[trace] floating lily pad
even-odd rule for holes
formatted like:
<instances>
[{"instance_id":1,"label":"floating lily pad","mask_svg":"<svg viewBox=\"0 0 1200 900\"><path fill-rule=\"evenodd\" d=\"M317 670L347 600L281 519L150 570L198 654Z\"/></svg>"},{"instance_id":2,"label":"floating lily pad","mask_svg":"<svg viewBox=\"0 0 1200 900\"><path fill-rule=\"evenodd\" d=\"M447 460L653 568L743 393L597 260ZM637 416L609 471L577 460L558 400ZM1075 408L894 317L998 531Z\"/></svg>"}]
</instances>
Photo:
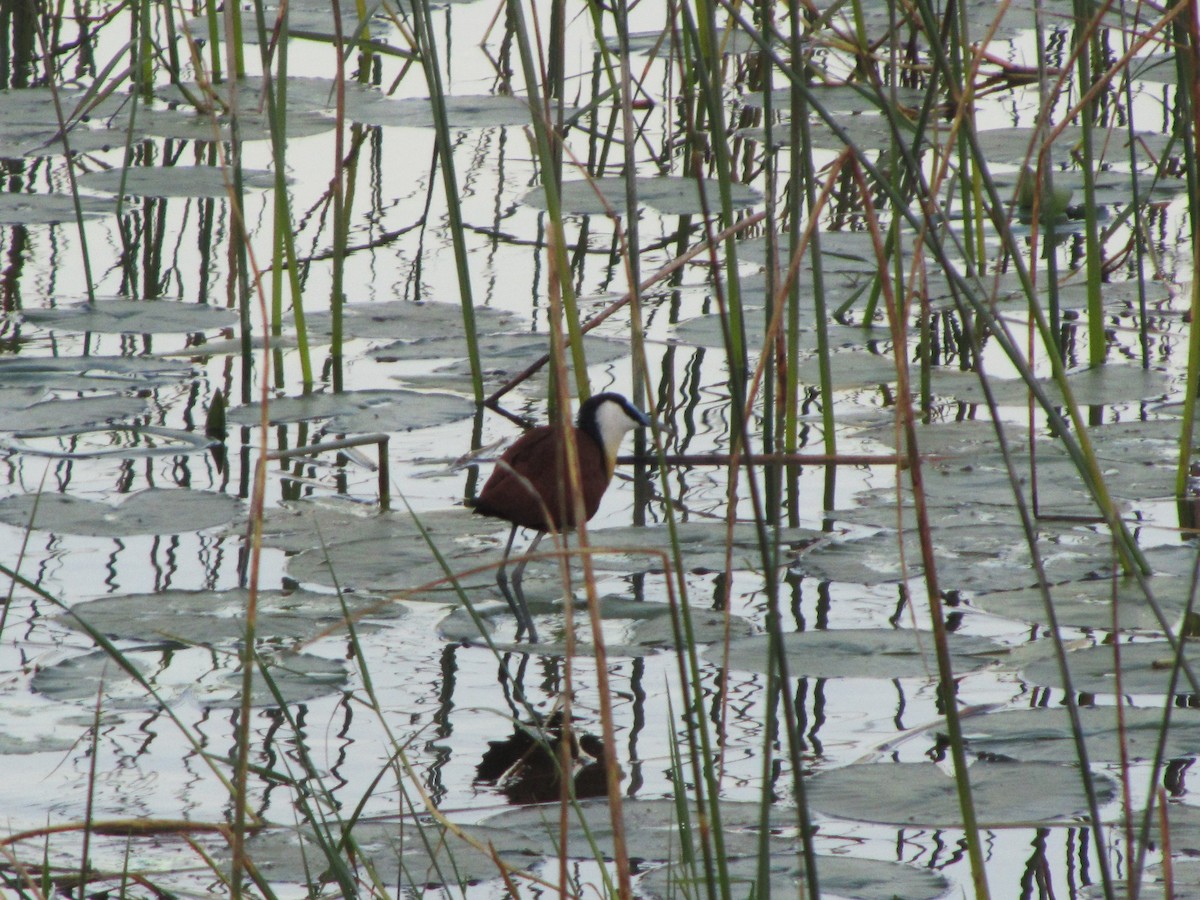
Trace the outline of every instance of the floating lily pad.
<instances>
[{"instance_id":1,"label":"floating lily pad","mask_svg":"<svg viewBox=\"0 0 1200 900\"><path fill-rule=\"evenodd\" d=\"M639 204L650 207L665 215L694 215L703 213L706 207L710 212L720 212L721 196L718 183L710 179L703 179L703 196L707 202L702 202L701 193L695 179L679 176L655 176L636 178ZM602 194L610 208L620 214L625 205L625 180L621 175L592 179L563 182L560 199L563 214L588 215L606 215L607 209L596 193ZM761 201L761 193L746 185L732 183L730 187L734 209L756 206ZM545 209L545 193L540 187L522 196L521 202L540 209Z\"/></svg>"},{"instance_id":2,"label":"floating lily pad","mask_svg":"<svg viewBox=\"0 0 1200 900\"><path fill-rule=\"evenodd\" d=\"M294 4L288 3L287 35L299 39L316 39L328 42L337 42L339 29L334 20L334 7ZM223 13L216 19L218 34L210 35L208 18L203 16L186 20L185 27L195 40L224 42L225 36L225 18ZM254 10L237 7L241 39L251 45L259 43L259 33ZM340 33L347 39L360 29L360 21L356 6L341 7ZM380 17L372 17L365 22L361 38L366 39L383 35L388 29L387 21ZM278 9L274 7L267 10L265 22L267 41L272 40L277 21Z\"/></svg>"},{"instance_id":3,"label":"floating lily pad","mask_svg":"<svg viewBox=\"0 0 1200 900\"><path fill-rule=\"evenodd\" d=\"M835 629L785 633L782 638L790 675L797 677L834 678L838 677L893 678L936 676L937 668L933 636L931 632L883 628L877 629ZM991 666L1000 647L986 638L951 633L947 636L954 672L959 675ZM770 642L766 634L733 640L729 646L728 667L738 671L766 672L769 664ZM724 648L718 645L706 650L706 658L718 663L723 662Z\"/></svg>"},{"instance_id":4,"label":"floating lily pad","mask_svg":"<svg viewBox=\"0 0 1200 900\"><path fill-rule=\"evenodd\" d=\"M760 46L755 38L742 29L730 29L719 27L715 30L715 39L720 52L725 55L737 55L757 50ZM665 56L669 51L672 39L670 34L661 30L629 33L627 39L630 52L638 54L650 52L658 46L660 56ZM608 49L615 53L619 52L619 41L616 35L605 35L603 39Z\"/></svg>"},{"instance_id":5,"label":"floating lily pad","mask_svg":"<svg viewBox=\"0 0 1200 900\"><path fill-rule=\"evenodd\" d=\"M496 334L482 335L477 339L482 366L487 372L517 372L523 370L539 357L550 350L550 338L548 334ZM413 340L398 341L370 350L367 355L372 359L382 362L426 360L465 360L468 354L465 336L460 333ZM589 365L608 363L628 356L631 351L627 342L588 335L584 339L584 348Z\"/></svg>"},{"instance_id":6,"label":"floating lily pad","mask_svg":"<svg viewBox=\"0 0 1200 900\"><path fill-rule=\"evenodd\" d=\"M1157 202L1170 199L1186 189L1186 183L1179 178L1159 177L1154 172L1131 175L1127 172L1099 170L1092 173L1092 202L1098 207L1109 205L1122 206L1132 202L1134 180L1139 188L1139 200ZM1072 220L1079 216L1079 208L1083 206L1087 195L1083 172L1078 170L1054 171L1052 185L1056 197L1069 198L1072 203L1057 201ZM1020 175L1016 173L997 173L992 178L1003 200L1011 198L1018 189ZM1149 282L1146 286L1151 295L1165 293L1166 285ZM1029 204L1018 211L1026 223L1032 214L1032 196ZM1043 216L1048 205L1053 210L1055 201L1042 199L1040 203ZM1127 143L1123 132L1120 139L1123 146ZM1103 294L1110 285L1105 283L1101 289ZM1063 308L1083 308L1079 306L1068 307Z\"/></svg>"},{"instance_id":7,"label":"floating lily pad","mask_svg":"<svg viewBox=\"0 0 1200 900\"><path fill-rule=\"evenodd\" d=\"M154 333L190 333L226 327L237 323L237 312L230 309L199 304L162 300L138 300L108 299L48 309L26 309L21 314L26 321L51 329L81 332L149 334Z\"/></svg>"},{"instance_id":8,"label":"floating lily pad","mask_svg":"<svg viewBox=\"0 0 1200 900\"><path fill-rule=\"evenodd\" d=\"M82 187L132 196L227 198L232 185L232 172L219 166L174 166L133 167L125 170L117 169L88 173L80 176L79 182ZM275 180L272 172L243 169L242 184L246 189L267 189L274 186Z\"/></svg>"},{"instance_id":9,"label":"floating lily pad","mask_svg":"<svg viewBox=\"0 0 1200 900\"><path fill-rule=\"evenodd\" d=\"M824 119L813 117L810 130L810 142L812 149L840 152L851 146L862 152L890 149L896 141L892 126L886 118L880 115L857 115L853 116L834 117L845 138L836 133ZM790 127L784 123L774 126L772 134L775 148L790 146ZM894 117L902 139L911 146L916 137L912 124L904 117ZM753 127L739 130L738 134L750 140L765 144L766 134L764 127ZM922 135L922 143L927 143L927 137Z\"/></svg>"},{"instance_id":10,"label":"floating lily pad","mask_svg":"<svg viewBox=\"0 0 1200 900\"><path fill-rule=\"evenodd\" d=\"M27 435L43 432L57 432L68 426L73 429L86 428L102 424L129 420L145 414L148 408L144 398L114 395L65 400L56 399L34 404L23 408L6 410L0 422L0 430L20 433Z\"/></svg>"},{"instance_id":11,"label":"floating lily pad","mask_svg":"<svg viewBox=\"0 0 1200 900\"><path fill-rule=\"evenodd\" d=\"M461 332L463 325L461 306L449 303L391 301L378 303L346 305L343 309L343 336L380 340L414 340L443 337ZM497 330L514 325L518 320L514 314L485 307L476 307L474 312L476 327L480 332ZM332 312L320 311L308 315L305 322L311 334L332 335Z\"/></svg>"},{"instance_id":12,"label":"floating lily pad","mask_svg":"<svg viewBox=\"0 0 1200 900\"><path fill-rule=\"evenodd\" d=\"M374 876L393 887L423 889L430 885L475 883L501 877L501 871L491 851L511 866L529 869L544 858L536 852L541 846L517 830L476 826L459 826L459 830L486 848L482 850L437 825L418 824L407 818L388 822L358 821L349 835L355 849L355 861L369 863ZM329 867L329 861L310 832L287 829L273 829L256 834L246 842L246 855L256 868L275 883L308 884Z\"/></svg>"},{"instance_id":13,"label":"floating lily pad","mask_svg":"<svg viewBox=\"0 0 1200 900\"><path fill-rule=\"evenodd\" d=\"M821 269L826 278L827 288L830 273L850 273L874 277L879 270L873 234L863 231L821 231L816 237L821 247ZM764 236L739 241L737 247L738 261L753 262L766 267L768 246ZM800 270L802 291L811 286L814 250L810 242ZM776 236L775 241L781 269L787 270L790 234L783 233ZM905 269L910 265L912 243L916 238L912 233L904 231L900 234ZM889 265L895 263L895 249L889 253ZM884 327L883 332L891 333Z\"/></svg>"},{"instance_id":14,"label":"floating lily pad","mask_svg":"<svg viewBox=\"0 0 1200 900\"><path fill-rule=\"evenodd\" d=\"M149 136L200 143L225 142L233 139L233 117L225 114L214 115L207 112L197 112L189 108L183 109L160 109L138 110L136 132ZM319 113L301 109L288 111L286 129L288 138L292 140L333 130L335 120ZM266 113L256 106L251 108L241 107L237 115L237 135L241 141L269 140L275 127Z\"/></svg>"},{"instance_id":15,"label":"floating lily pad","mask_svg":"<svg viewBox=\"0 0 1200 900\"><path fill-rule=\"evenodd\" d=\"M1130 78L1163 83L1171 85L1177 84L1179 79L1178 60L1174 53L1166 52L1153 52L1136 56L1131 60L1129 72Z\"/></svg>"},{"instance_id":16,"label":"floating lily pad","mask_svg":"<svg viewBox=\"0 0 1200 900\"><path fill-rule=\"evenodd\" d=\"M497 95L457 95L444 97L449 128L458 129L529 125L531 118L529 103L522 97ZM434 128L435 124L431 103L428 98L408 98L396 100L378 95L373 100L364 98L353 104L348 104L347 113L353 120L371 125Z\"/></svg>"},{"instance_id":17,"label":"floating lily pad","mask_svg":"<svg viewBox=\"0 0 1200 900\"><path fill-rule=\"evenodd\" d=\"M632 858L644 861L667 861L679 858L681 838L677 807L673 800L628 798L621 804L625 833L637 836L627 847ZM594 859L593 845L605 859L614 856L610 807L607 800L592 799L573 804L568 817L565 851L570 858ZM557 858L562 842L557 804L540 804L512 808L484 820L484 825L518 832L539 841L546 855ZM722 800L720 804L722 833L727 858L756 857L762 840L759 832L762 810L758 803ZM799 822L795 810L784 807L771 807L768 820L772 828L796 828ZM770 838L773 851L797 853L798 838Z\"/></svg>"},{"instance_id":18,"label":"floating lily pad","mask_svg":"<svg viewBox=\"0 0 1200 900\"><path fill-rule=\"evenodd\" d=\"M726 571L726 545L732 546L730 563L733 570L762 570L758 528L751 523L741 522L735 524L731 532L723 522L689 522L677 524L675 532L685 572L700 574ZM674 565L669 528L630 526L589 531L589 542L593 548L632 549L640 552L628 553L599 553L592 556L596 569L604 571L664 572L663 554L669 565ZM823 532L801 528L783 528L779 534L779 565L788 567L809 546L828 537Z\"/></svg>"},{"instance_id":19,"label":"floating lily pad","mask_svg":"<svg viewBox=\"0 0 1200 900\"><path fill-rule=\"evenodd\" d=\"M53 493L14 495L0 500L0 522L20 528L33 527L37 530L102 537L119 537L146 534L173 534L196 531L229 523L236 515L241 504L230 496L193 490L151 488L130 496L117 506L69 495Z\"/></svg>"},{"instance_id":20,"label":"floating lily pad","mask_svg":"<svg viewBox=\"0 0 1200 900\"><path fill-rule=\"evenodd\" d=\"M901 897L911 900L933 900L944 895L950 886L949 881L937 872L887 861L819 854L816 858L816 870L822 894L850 900L894 900ZM747 857L730 860L724 868L731 884L735 885L742 896L805 897L806 885L804 868L797 860L797 852L780 850L772 858L768 865L769 890L758 883L762 875L758 859ZM653 898L685 897L702 888L696 881L696 866L672 865L653 870L639 881L639 887Z\"/></svg>"},{"instance_id":21,"label":"floating lily pad","mask_svg":"<svg viewBox=\"0 0 1200 900\"><path fill-rule=\"evenodd\" d=\"M902 826L961 828L961 811L953 777L933 763L878 763L852 765L819 773L808 781L807 796L812 808L828 815L859 821ZM1002 824L1070 820L1086 813L1087 805L1079 771L1075 767L1044 763L976 763L969 768L972 797L981 829ZM1104 775L1092 774L1092 778L1101 808L1115 795L1114 783Z\"/></svg>"},{"instance_id":22,"label":"floating lily pad","mask_svg":"<svg viewBox=\"0 0 1200 900\"><path fill-rule=\"evenodd\" d=\"M470 400L451 394L396 389L353 391L334 394L323 393L273 400L268 405L269 420L272 425L322 419L327 419L326 430L338 433L356 433L405 431L436 426L470 417L476 408ZM242 425L257 425L261 418L261 404L255 403L229 410L228 417L230 423Z\"/></svg>"},{"instance_id":23,"label":"floating lily pad","mask_svg":"<svg viewBox=\"0 0 1200 900\"><path fill-rule=\"evenodd\" d=\"M56 127L49 131L30 134L29 139L16 146L9 148L12 152L5 151L3 147L4 138L0 133L0 157L21 156L34 158L51 157L62 155L69 150L73 154L80 154L101 152L123 147L127 144L129 135L126 131L106 128L92 129L81 127L70 128L66 143L61 139L61 133Z\"/></svg>"},{"instance_id":24,"label":"floating lily pad","mask_svg":"<svg viewBox=\"0 0 1200 900\"><path fill-rule=\"evenodd\" d=\"M155 688L162 702L171 704L189 697L205 707L235 708L241 704L242 675L236 654L216 654L204 648L171 648L123 649L123 657ZM136 680L104 651L95 651L39 669L32 678L33 689L56 701L94 703L99 694L108 708L127 709L156 708L159 704ZM343 688L348 676L342 662L304 653L265 656L263 662L284 703L305 702ZM278 706L261 669L256 667L251 683L251 699L254 706Z\"/></svg>"},{"instance_id":25,"label":"floating lily pad","mask_svg":"<svg viewBox=\"0 0 1200 900\"><path fill-rule=\"evenodd\" d=\"M239 641L245 637L245 615L248 608L248 592L242 588L222 591L162 591L153 593L106 597L73 605L70 614L60 617L65 624L76 626L78 619L107 636L142 640L159 638L189 644L215 645ZM359 595L320 594L306 591L260 591L257 596L256 639L260 641L303 641L312 639L327 631L336 631L346 623L343 602L350 616L366 615L372 618L398 618L406 612L402 606Z\"/></svg>"},{"instance_id":26,"label":"floating lily pad","mask_svg":"<svg viewBox=\"0 0 1200 900\"><path fill-rule=\"evenodd\" d=\"M114 423L87 427L75 427L43 428L39 430L17 433L13 438L0 440L0 446L17 453L60 459L99 459L116 457L126 459L165 456L181 456L203 452L215 446L217 442L203 434L151 426Z\"/></svg>"},{"instance_id":27,"label":"floating lily pad","mask_svg":"<svg viewBox=\"0 0 1200 900\"><path fill-rule=\"evenodd\" d=\"M1060 705L1054 708L1014 710L973 717L964 723L964 734L969 752L993 759L1063 763L1077 762L1075 739L1068 710ZM1090 763L1121 764L1123 752L1132 761L1154 759L1164 720L1164 709L1125 708L1119 724L1116 707L1090 707L1078 709ZM1171 709L1171 719L1164 751L1164 759L1193 757L1200 753L1200 712L1194 708L1176 706Z\"/></svg>"},{"instance_id":28,"label":"floating lily pad","mask_svg":"<svg viewBox=\"0 0 1200 900\"><path fill-rule=\"evenodd\" d=\"M118 356L42 357L23 356L0 359L0 382L9 387L24 386L70 390L98 390L120 388L143 388L176 383L189 379L195 373L189 363L144 356Z\"/></svg>"},{"instance_id":29,"label":"floating lily pad","mask_svg":"<svg viewBox=\"0 0 1200 900\"><path fill-rule=\"evenodd\" d=\"M411 514L404 509L381 512L374 506L368 507L338 497L325 497L290 502L264 511L262 527L262 545L292 553L353 541L381 539L391 539L400 544L412 540L424 542ZM446 509L422 511L419 515L421 526L442 550L450 550L453 545L492 532L493 526L462 507ZM246 533L245 521L233 526L237 534Z\"/></svg>"},{"instance_id":30,"label":"floating lily pad","mask_svg":"<svg viewBox=\"0 0 1200 900\"><path fill-rule=\"evenodd\" d=\"M1166 641L1121 643L1119 650L1121 665L1121 690L1124 695L1147 695L1160 698L1167 693L1175 655ZM1117 689L1113 646L1097 646L1069 653L1067 659L1073 689L1077 692L1096 694L1114 694ZM1062 689L1062 681L1056 661L1048 659L1033 662L1023 670L1022 677L1028 682ZM1200 650L1192 640L1183 644L1186 659L1194 672L1200 673ZM1186 676L1181 671L1175 692L1185 695L1194 693Z\"/></svg>"},{"instance_id":31,"label":"floating lily pad","mask_svg":"<svg viewBox=\"0 0 1200 900\"><path fill-rule=\"evenodd\" d=\"M618 631L605 630L605 645L609 657L635 658L677 645L671 614L665 604L605 596L600 599L601 616L606 625L617 623L626 626ZM562 608L561 589L542 592L539 585L525 585L528 608L537 621L541 639L534 650L540 657L563 657L569 652L565 639L565 614ZM723 640L727 632L735 637L753 634L757 630L751 622L739 616L730 616L727 624L724 613L711 610L692 610L692 638L696 645ZM478 641L481 637L479 627L466 609L457 608L438 625L443 639L457 641ZM574 619L577 635L571 654L582 657L595 653L590 619L585 598L581 593L575 602ZM494 620L506 621L515 629L515 621L506 601L477 605L475 611L489 627ZM514 648L522 651L531 650L528 645ZM549 617L549 621L542 623L542 617Z\"/></svg>"},{"instance_id":32,"label":"floating lily pad","mask_svg":"<svg viewBox=\"0 0 1200 900\"><path fill-rule=\"evenodd\" d=\"M8 730L0 731L0 755L21 755L35 753L65 753L71 750L85 733L84 729L69 730L61 723L56 723L53 731L46 733L47 726L34 721L19 721L22 717L19 712L10 709L6 714L6 725Z\"/></svg>"},{"instance_id":33,"label":"floating lily pad","mask_svg":"<svg viewBox=\"0 0 1200 900\"><path fill-rule=\"evenodd\" d=\"M1059 627L1111 630L1114 626L1113 600L1117 599L1117 621L1121 630L1134 629L1161 631L1162 627L1149 605L1137 582L1131 578L1121 578L1115 586L1111 579L1097 579L1057 584L1050 587L1050 594ZM1048 619L1040 589L1031 587L1019 590L976 594L972 599L972 605L996 614L1039 624L1048 624ZM1150 586L1169 623L1173 625L1186 606L1190 589L1190 579L1163 577L1151 578Z\"/></svg>"},{"instance_id":34,"label":"floating lily pad","mask_svg":"<svg viewBox=\"0 0 1200 900\"><path fill-rule=\"evenodd\" d=\"M76 199L66 194L44 193L0 193L0 226L27 226L75 222L77 215ZM115 213L115 202L108 198L78 197L78 212L85 218Z\"/></svg>"},{"instance_id":35,"label":"floating lily pad","mask_svg":"<svg viewBox=\"0 0 1200 900\"><path fill-rule=\"evenodd\" d=\"M1050 130L1040 135L1035 127L1007 127L981 130L977 133L978 142L989 163L996 164L1024 165L1036 160L1042 139L1050 135ZM1083 127L1071 125L1064 128L1053 139L1053 154L1058 161L1066 161L1074 148L1081 144L1083 137ZM1107 151L1110 161L1117 162L1128 159L1128 134L1122 129L1110 135L1108 140L1093 140L1097 154ZM1163 137L1155 132L1137 135L1139 142L1145 139L1157 141ZM1096 160L1098 171L1101 159Z\"/></svg>"},{"instance_id":36,"label":"floating lily pad","mask_svg":"<svg viewBox=\"0 0 1200 900\"><path fill-rule=\"evenodd\" d=\"M685 320L674 327L670 335L673 340L702 346L720 348L725 347L724 326L720 315L711 314ZM886 329L874 328L866 329L855 327L832 325L826 329L830 348L835 349L863 348L874 342L882 342L885 349L890 346L891 335ZM751 352L759 352L765 339L767 324L760 309L747 309L743 320L747 346ZM802 352L817 350L819 341L818 332L813 329L801 329L797 345Z\"/></svg>"},{"instance_id":37,"label":"floating lily pad","mask_svg":"<svg viewBox=\"0 0 1200 900\"><path fill-rule=\"evenodd\" d=\"M338 84L336 80L318 76L289 74L286 87L288 112L304 110L312 111L333 110L338 101ZM229 101L231 82L226 80L218 85L201 86L195 82L159 85L156 92L158 98L171 104L190 104L194 99L215 109L222 109ZM267 85L262 76L250 75L237 80L235 87L237 104L241 112L257 111L266 107L265 92ZM352 79L344 82L343 89L347 97L358 96L374 97L379 92ZM279 90L278 80L273 78L272 85Z\"/></svg>"},{"instance_id":38,"label":"floating lily pad","mask_svg":"<svg viewBox=\"0 0 1200 900\"><path fill-rule=\"evenodd\" d=\"M1074 372L1067 376L1067 383L1077 404L1085 406L1140 402L1165 395L1169 388L1169 381L1164 373L1131 365L1106 365L1102 367ZM998 405L1024 405L1030 396L1028 385L1020 379L1005 379L989 378L989 386ZM952 387L947 388L948 381L935 377L935 390L950 394L965 402L984 403L984 396L977 377L956 377ZM1054 381L1039 378L1038 383L1048 394L1053 405L1064 403L1062 391Z\"/></svg>"},{"instance_id":39,"label":"floating lily pad","mask_svg":"<svg viewBox=\"0 0 1200 900\"><path fill-rule=\"evenodd\" d=\"M843 582L867 585L877 585L897 582L908 576L919 575L922 570L919 555L906 558L907 568L902 567L895 534L881 533L862 538L826 540L803 555L796 565L797 570L808 576L822 581Z\"/></svg>"},{"instance_id":40,"label":"floating lily pad","mask_svg":"<svg viewBox=\"0 0 1200 900\"><path fill-rule=\"evenodd\" d=\"M1010 521L988 523L986 514L959 516L971 506L933 503L931 521L939 584L941 590L986 591L1014 590L1038 583L1023 532ZM802 556L796 568L805 575L825 581L875 585L901 581L906 572L912 579L922 574L918 535L915 530L905 536L907 570L902 568L896 533L883 532L864 538L828 541ZM1080 532L1077 541L1058 537L1040 541L1040 553L1047 576L1052 582L1077 581L1101 575L1111 567L1111 545L1094 533ZM895 491L881 490L870 499L879 504L878 516L895 515ZM980 487L981 503L989 503L989 486ZM964 478L956 482L958 494L961 498Z\"/></svg>"},{"instance_id":41,"label":"floating lily pad","mask_svg":"<svg viewBox=\"0 0 1200 900\"><path fill-rule=\"evenodd\" d=\"M66 109L72 109L85 97L85 92L76 89L61 87L53 89L49 87L25 87L0 91L0 122L7 125L16 123L35 124L57 127L56 100Z\"/></svg>"},{"instance_id":42,"label":"floating lily pad","mask_svg":"<svg viewBox=\"0 0 1200 900\"><path fill-rule=\"evenodd\" d=\"M414 588L444 577L444 573L410 516L403 512L362 519L312 509L297 517L294 513L285 519L272 518L266 525L268 544L308 548L288 560L288 575L303 583L385 591ZM421 521L453 571L463 571L491 561L479 550L478 541L461 540L488 534L495 527L465 509L422 514ZM408 598L455 602L458 596L447 585L431 593ZM494 574L472 576L471 582L494 584Z\"/></svg>"},{"instance_id":43,"label":"floating lily pad","mask_svg":"<svg viewBox=\"0 0 1200 900\"><path fill-rule=\"evenodd\" d=\"M867 83L844 83L807 86L807 92L828 113L854 114L878 112L882 106L895 102L913 109L919 108L925 101L925 92L920 89L890 86L884 92ZM774 113L789 113L791 102L791 88L784 87L773 90L771 99ZM745 106L756 109L764 109L766 97L762 91L743 94L741 101Z\"/></svg>"}]
</instances>

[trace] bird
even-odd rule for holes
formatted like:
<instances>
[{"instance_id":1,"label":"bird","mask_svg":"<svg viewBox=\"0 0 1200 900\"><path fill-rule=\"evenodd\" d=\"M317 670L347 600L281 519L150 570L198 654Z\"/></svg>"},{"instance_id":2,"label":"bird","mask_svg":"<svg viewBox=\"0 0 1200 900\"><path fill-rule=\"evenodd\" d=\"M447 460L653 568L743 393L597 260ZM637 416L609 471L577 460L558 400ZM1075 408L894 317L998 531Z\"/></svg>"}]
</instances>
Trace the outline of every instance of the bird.
<instances>
[{"instance_id":1,"label":"bird","mask_svg":"<svg viewBox=\"0 0 1200 900\"><path fill-rule=\"evenodd\" d=\"M569 435L575 442L585 521L592 519L612 478L620 443L629 430L650 424L648 417L619 393L607 392L591 396L580 405L575 426L565 429L552 425L536 427L526 432L502 454L474 504L475 513L507 521L512 525L496 582L518 621L517 640L527 630L531 643L538 643L537 633L521 587L525 564L546 532L560 532L577 526L576 505L568 483L564 435ZM515 567L510 591L506 569L518 528L525 528L536 532L525 557Z\"/></svg>"}]
</instances>

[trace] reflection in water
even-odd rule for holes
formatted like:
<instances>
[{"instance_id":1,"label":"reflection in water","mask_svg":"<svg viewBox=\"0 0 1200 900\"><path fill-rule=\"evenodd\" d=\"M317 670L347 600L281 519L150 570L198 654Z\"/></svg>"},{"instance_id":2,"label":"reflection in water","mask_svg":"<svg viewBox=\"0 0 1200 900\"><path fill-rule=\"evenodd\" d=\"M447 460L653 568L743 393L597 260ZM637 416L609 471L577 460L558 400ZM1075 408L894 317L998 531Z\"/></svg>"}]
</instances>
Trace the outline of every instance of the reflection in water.
<instances>
[{"instance_id":1,"label":"reflection in water","mask_svg":"<svg viewBox=\"0 0 1200 900\"><path fill-rule=\"evenodd\" d=\"M601 737L586 733L580 735L572 728L563 729L562 712L555 712L542 724L520 722L514 726L513 733L502 741L488 741L489 747L476 768L476 781L496 785L513 804L541 803L560 799L562 792L562 763L566 755L571 765L574 796L579 799L602 796L606 794L606 765Z\"/></svg>"}]
</instances>

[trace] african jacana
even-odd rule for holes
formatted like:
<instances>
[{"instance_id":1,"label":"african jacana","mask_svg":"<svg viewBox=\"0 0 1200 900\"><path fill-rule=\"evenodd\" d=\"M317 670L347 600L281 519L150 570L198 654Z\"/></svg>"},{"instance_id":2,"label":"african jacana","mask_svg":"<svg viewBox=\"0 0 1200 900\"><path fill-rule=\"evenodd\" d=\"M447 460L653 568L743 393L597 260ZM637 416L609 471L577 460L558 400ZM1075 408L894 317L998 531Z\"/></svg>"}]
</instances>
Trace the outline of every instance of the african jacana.
<instances>
[{"instance_id":1,"label":"african jacana","mask_svg":"<svg viewBox=\"0 0 1200 900\"><path fill-rule=\"evenodd\" d=\"M574 496L568 485L563 429L555 426L541 426L528 431L503 453L475 503L474 512L513 523L496 581L518 621L517 639L528 629L531 642L538 642L537 634L523 594L521 582L527 558L516 564L510 592L506 568L518 527L537 532L526 553L531 554L547 531L559 532L577 525ZM592 519L612 478L619 446L627 431L650 424L648 418L624 397L608 391L589 398L580 407L575 426L565 431L575 440L585 520Z\"/></svg>"}]
</instances>

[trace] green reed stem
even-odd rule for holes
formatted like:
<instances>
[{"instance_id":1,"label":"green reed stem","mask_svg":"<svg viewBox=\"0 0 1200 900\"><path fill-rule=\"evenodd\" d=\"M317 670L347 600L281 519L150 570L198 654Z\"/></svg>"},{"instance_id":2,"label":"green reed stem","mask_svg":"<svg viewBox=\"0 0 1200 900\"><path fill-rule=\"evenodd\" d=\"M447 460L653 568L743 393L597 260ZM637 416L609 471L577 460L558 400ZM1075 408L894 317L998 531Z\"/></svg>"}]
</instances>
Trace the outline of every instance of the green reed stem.
<instances>
[{"instance_id":1,"label":"green reed stem","mask_svg":"<svg viewBox=\"0 0 1200 900\"><path fill-rule=\"evenodd\" d=\"M1093 6L1085 0L1073 0L1073 12L1075 23L1072 33L1079 91L1085 95L1080 112L1080 121L1082 128L1082 166L1085 219L1085 267L1088 299L1087 310L1089 361L1093 367L1104 364L1107 348L1106 326L1101 291L1101 271L1103 247L1100 241L1095 198L1095 166L1094 135L1098 110L1095 95L1086 90L1092 83L1092 55L1095 38L1093 28L1087 26Z\"/></svg>"},{"instance_id":2,"label":"green reed stem","mask_svg":"<svg viewBox=\"0 0 1200 900\"><path fill-rule=\"evenodd\" d=\"M1192 259L1200 261L1200 170L1198 166L1196 149L1200 144L1200 122L1195 118L1200 102L1200 28L1190 16L1186 22L1176 19L1172 27L1179 89L1175 92L1178 109L1176 122L1183 142L1185 169L1188 187L1188 213L1193 245ZM1176 497L1185 497L1190 472L1197 401L1200 394L1200 327L1195 327L1200 321L1200 278L1192 277L1190 310L1193 326L1189 330L1187 367L1175 487Z\"/></svg>"},{"instance_id":3,"label":"green reed stem","mask_svg":"<svg viewBox=\"0 0 1200 900\"><path fill-rule=\"evenodd\" d=\"M208 34L210 38L208 43L210 56L209 69L214 83L218 83L223 80L223 67L221 51L221 42L218 36L222 33L220 18L223 3L219 0L209 0L205 5L205 14Z\"/></svg>"},{"instance_id":4,"label":"green reed stem","mask_svg":"<svg viewBox=\"0 0 1200 900\"><path fill-rule=\"evenodd\" d=\"M454 149L450 134L437 43L431 23L429 0L418 0L411 5L421 62L426 78L435 128L435 138L446 197L446 210L455 258L464 332L466 338L474 399L477 404L482 404L484 397L482 367L477 337L472 286L467 248L454 160Z\"/></svg>"},{"instance_id":5,"label":"green reed stem","mask_svg":"<svg viewBox=\"0 0 1200 900\"><path fill-rule=\"evenodd\" d=\"M715 22L715 6L708 0L699 0L695 17L688 3L681 6L685 37L699 50L692 56L689 82L694 78L699 102L708 128L708 143L714 159L720 195L721 222L726 226L733 221L733 206L730 187L734 180L732 163L730 159L724 111L724 95L721 89L719 38ZM723 259L727 288L726 302L730 325L731 388L740 395L744 395L747 360L744 320L738 274L737 242L732 239L726 241ZM699 156L694 154L691 174L697 179L697 188L703 196L703 171ZM702 203L708 207L708 198L702 196Z\"/></svg>"},{"instance_id":6,"label":"green reed stem","mask_svg":"<svg viewBox=\"0 0 1200 900\"><path fill-rule=\"evenodd\" d=\"M590 396L590 386L580 324L580 317L573 286L569 274L571 270L566 253L566 241L562 218L559 185L554 176L554 143L546 116L547 102L543 92L531 45L521 0L511 0L506 6L512 28L516 38L524 76L533 132L535 136L539 173L546 200L545 226L549 234L548 246L551 254L551 266L561 274L560 283L564 316L578 396L582 400Z\"/></svg>"},{"instance_id":7,"label":"green reed stem","mask_svg":"<svg viewBox=\"0 0 1200 900\"><path fill-rule=\"evenodd\" d=\"M262 1L256 0L255 9L263 77L263 90L271 139L274 183L271 303L269 328L272 335L280 336L283 329L283 293L285 277L289 286L303 389L308 392L315 383L308 338L302 293L296 261L295 236L291 220L290 199L287 184L287 113L289 40L281 40L275 49L277 75L272 75L269 37ZM283 386L285 375L281 367L282 353L277 351L274 372L276 386ZM280 29L286 34L289 13L285 7Z\"/></svg>"}]
</instances>

